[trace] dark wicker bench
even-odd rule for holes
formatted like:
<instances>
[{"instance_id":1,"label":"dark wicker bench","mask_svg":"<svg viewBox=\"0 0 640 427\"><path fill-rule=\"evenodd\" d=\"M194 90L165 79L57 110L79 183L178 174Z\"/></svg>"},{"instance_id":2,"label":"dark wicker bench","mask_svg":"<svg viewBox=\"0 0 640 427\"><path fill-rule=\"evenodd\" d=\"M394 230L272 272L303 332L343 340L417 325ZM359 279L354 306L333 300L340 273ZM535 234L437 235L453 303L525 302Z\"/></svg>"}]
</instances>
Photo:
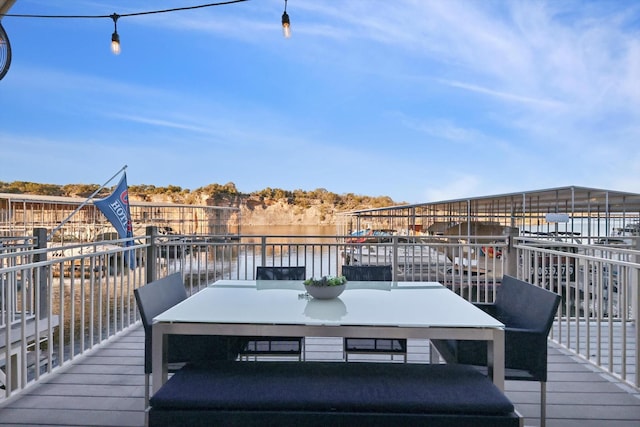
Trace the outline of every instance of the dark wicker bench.
<instances>
[{"instance_id":1,"label":"dark wicker bench","mask_svg":"<svg viewBox=\"0 0 640 427\"><path fill-rule=\"evenodd\" d=\"M521 420L508 398L485 376L468 366L448 365L324 362L234 362L220 361L205 365L189 365L173 375L151 399L151 407L148 414L150 426L293 426L425 426L465 426L482 427L521 426Z\"/></svg>"}]
</instances>

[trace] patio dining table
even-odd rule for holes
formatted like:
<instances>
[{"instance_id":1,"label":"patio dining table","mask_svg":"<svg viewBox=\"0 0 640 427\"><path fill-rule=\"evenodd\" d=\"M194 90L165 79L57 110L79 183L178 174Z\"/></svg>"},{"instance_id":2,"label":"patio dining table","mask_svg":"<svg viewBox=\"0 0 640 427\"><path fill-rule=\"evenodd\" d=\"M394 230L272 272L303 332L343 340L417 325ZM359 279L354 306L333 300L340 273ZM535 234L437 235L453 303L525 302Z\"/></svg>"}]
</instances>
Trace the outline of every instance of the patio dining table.
<instances>
[{"instance_id":1,"label":"patio dining table","mask_svg":"<svg viewBox=\"0 0 640 427\"><path fill-rule=\"evenodd\" d=\"M369 338L487 340L489 366L494 384L504 391L504 325L439 283L433 282L348 282L345 290L338 298L321 300L308 296L301 280L289 281L220 280L155 317L153 327L152 369L153 394L168 380L167 347L169 334L252 336L294 336Z\"/></svg>"}]
</instances>

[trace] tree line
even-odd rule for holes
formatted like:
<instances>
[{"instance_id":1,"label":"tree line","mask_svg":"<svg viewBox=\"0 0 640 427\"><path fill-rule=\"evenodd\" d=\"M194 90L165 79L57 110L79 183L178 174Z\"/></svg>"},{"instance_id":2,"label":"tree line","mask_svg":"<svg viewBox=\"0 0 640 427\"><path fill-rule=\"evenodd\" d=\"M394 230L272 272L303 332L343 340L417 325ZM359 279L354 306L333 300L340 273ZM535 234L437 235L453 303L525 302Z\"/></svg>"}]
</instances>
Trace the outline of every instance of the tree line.
<instances>
[{"instance_id":1,"label":"tree line","mask_svg":"<svg viewBox=\"0 0 640 427\"><path fill-rule=\"evenodd\" d=\"M240 200L253 200L265 203L277 201L304 208L320 204L332 206L337 210L350 210L364 208L373 208L390 206L398 204L387 196L379 196L375 197L359 195L353 193L337 194L322 188L309 191L299 189L289 190L268 187L261 190L249 193L241 193L233 182L223 184L214 183L194 190L184 189L179 186L170 185L165 187L157 187L153 185L129 185L130 198L143 201L149 201L158 196L162 196L173 203L200 204L208 198L227 202L231 199ZM26 194L50 196L75 197L88 197L101 187L96 184L68 184L62 185L38 183L21 181L7 182L0 181L0 193ZM116 185L102 189L96 196L100 198L105 197L113 191Z\"/></svg>"}]
</instances>

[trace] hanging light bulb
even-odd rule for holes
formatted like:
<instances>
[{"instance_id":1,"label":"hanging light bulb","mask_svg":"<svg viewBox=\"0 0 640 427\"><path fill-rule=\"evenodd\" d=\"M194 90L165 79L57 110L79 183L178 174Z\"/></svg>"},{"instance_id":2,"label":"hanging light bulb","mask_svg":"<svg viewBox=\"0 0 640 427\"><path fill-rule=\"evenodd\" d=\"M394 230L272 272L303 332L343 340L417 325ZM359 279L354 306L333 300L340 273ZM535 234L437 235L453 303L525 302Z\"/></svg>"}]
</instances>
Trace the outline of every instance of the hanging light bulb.
<instances>
[{"instance_id":1,"label":"hanging light bulb","mask_svg":"<svg viewBox=\"0 0 640 427\"><path fill-rule=\"evenodd\" d=\"M289 15L286 13L287 0L285 0L285 5L284 12L282 16L282 20L283 34L285 38L289 38L291 36L290 23Z\"/></svg>"},{"instance_id":2,"label":"hanging light bulb","mask_svg":"<svg viewBox=\"0 0 640 427\"><path fill-rule=\"evenodd\" d=\"M114 55L119 55L121 51L119 36L117 32L112 33L111 50Z\"/></svg>"},{"instance_id":3,"label":"hanging light bulb","mask_svg":"<svg viewBox=\"0 0 640 427\"><path fill-rule=\"evenodd\" d=\"M111 50L114 55L119 55L121 51L120 40L119 36L117 32L117 20L120 16L114 13L111 17L113 19L114 23L114 31L112 35L111 42Z\"/></svg>"}]
</instances>

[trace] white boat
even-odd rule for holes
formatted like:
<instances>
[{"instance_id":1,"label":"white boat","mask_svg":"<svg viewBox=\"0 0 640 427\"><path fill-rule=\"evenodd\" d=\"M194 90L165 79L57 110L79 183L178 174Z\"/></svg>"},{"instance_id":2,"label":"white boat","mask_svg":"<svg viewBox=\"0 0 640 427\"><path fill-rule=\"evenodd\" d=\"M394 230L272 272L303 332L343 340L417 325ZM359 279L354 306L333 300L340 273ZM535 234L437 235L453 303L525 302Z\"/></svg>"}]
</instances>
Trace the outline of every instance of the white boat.
<instances>
[{"instance_id":1,"label":"white boat","mask_svg":"<svg viewBox=\"0 0 640 427\"><path fill-rule=\"evenodd\" d=\"M396 235L395 230L385 229L375 229L368 228L364 229L358 230L352 232L346 240L347 243L381 243L386 241L385 237Z\"/></svg>"},{"instance_id":2,"label":"white boat","mask_svg":"<svg viewBox=\"0 0 640 427\"><path fill-rule=\"evenodd\" d=\"M621 237L625 244L629 244L631 245L635 243L636 238L640 236L640 222L633 223L628 224L623 227L619 228L614 228L613 233L614 237L615 236Z\"/></svg>"},{"instance_id":3,"label":"white boat","mask_svg":"<svg viewBox=\"0 0 640 427\"><path fill-rule=\"evenodd\" d=\"M87 277L92 274L101 274L109 269L109 274L115 274L118 268L121 247L113 244L105 243L85 245L64 245L57 243L50 243L48 247L56 249L50 252L52 259L56 259L65 260L60 263L54 263L52 267L53 274L57 277L61 275L68 277L74 276L78 277L83 274ZM86 257L87 254L96 254L92 261L91 257Z\"/></svg>"},{"instance_id":4,"label":"white boat","mask_svg":"<svg viewBox=\"0 0 640 427\"><path fill-rule=\"evenodd\" d=\"M453 264L445 253L440 251L436 248L423 243L417 242L415 243L400 243L396 246L390 243L370 244L372 243L355 243L346 246L342 254L345 264L358 265L392 265L402 272L408 269L416 270L416 268L425 269L433 268L442 269ZM393 253L397 249L397 255Z\"/></svg>"}]
</instances>

